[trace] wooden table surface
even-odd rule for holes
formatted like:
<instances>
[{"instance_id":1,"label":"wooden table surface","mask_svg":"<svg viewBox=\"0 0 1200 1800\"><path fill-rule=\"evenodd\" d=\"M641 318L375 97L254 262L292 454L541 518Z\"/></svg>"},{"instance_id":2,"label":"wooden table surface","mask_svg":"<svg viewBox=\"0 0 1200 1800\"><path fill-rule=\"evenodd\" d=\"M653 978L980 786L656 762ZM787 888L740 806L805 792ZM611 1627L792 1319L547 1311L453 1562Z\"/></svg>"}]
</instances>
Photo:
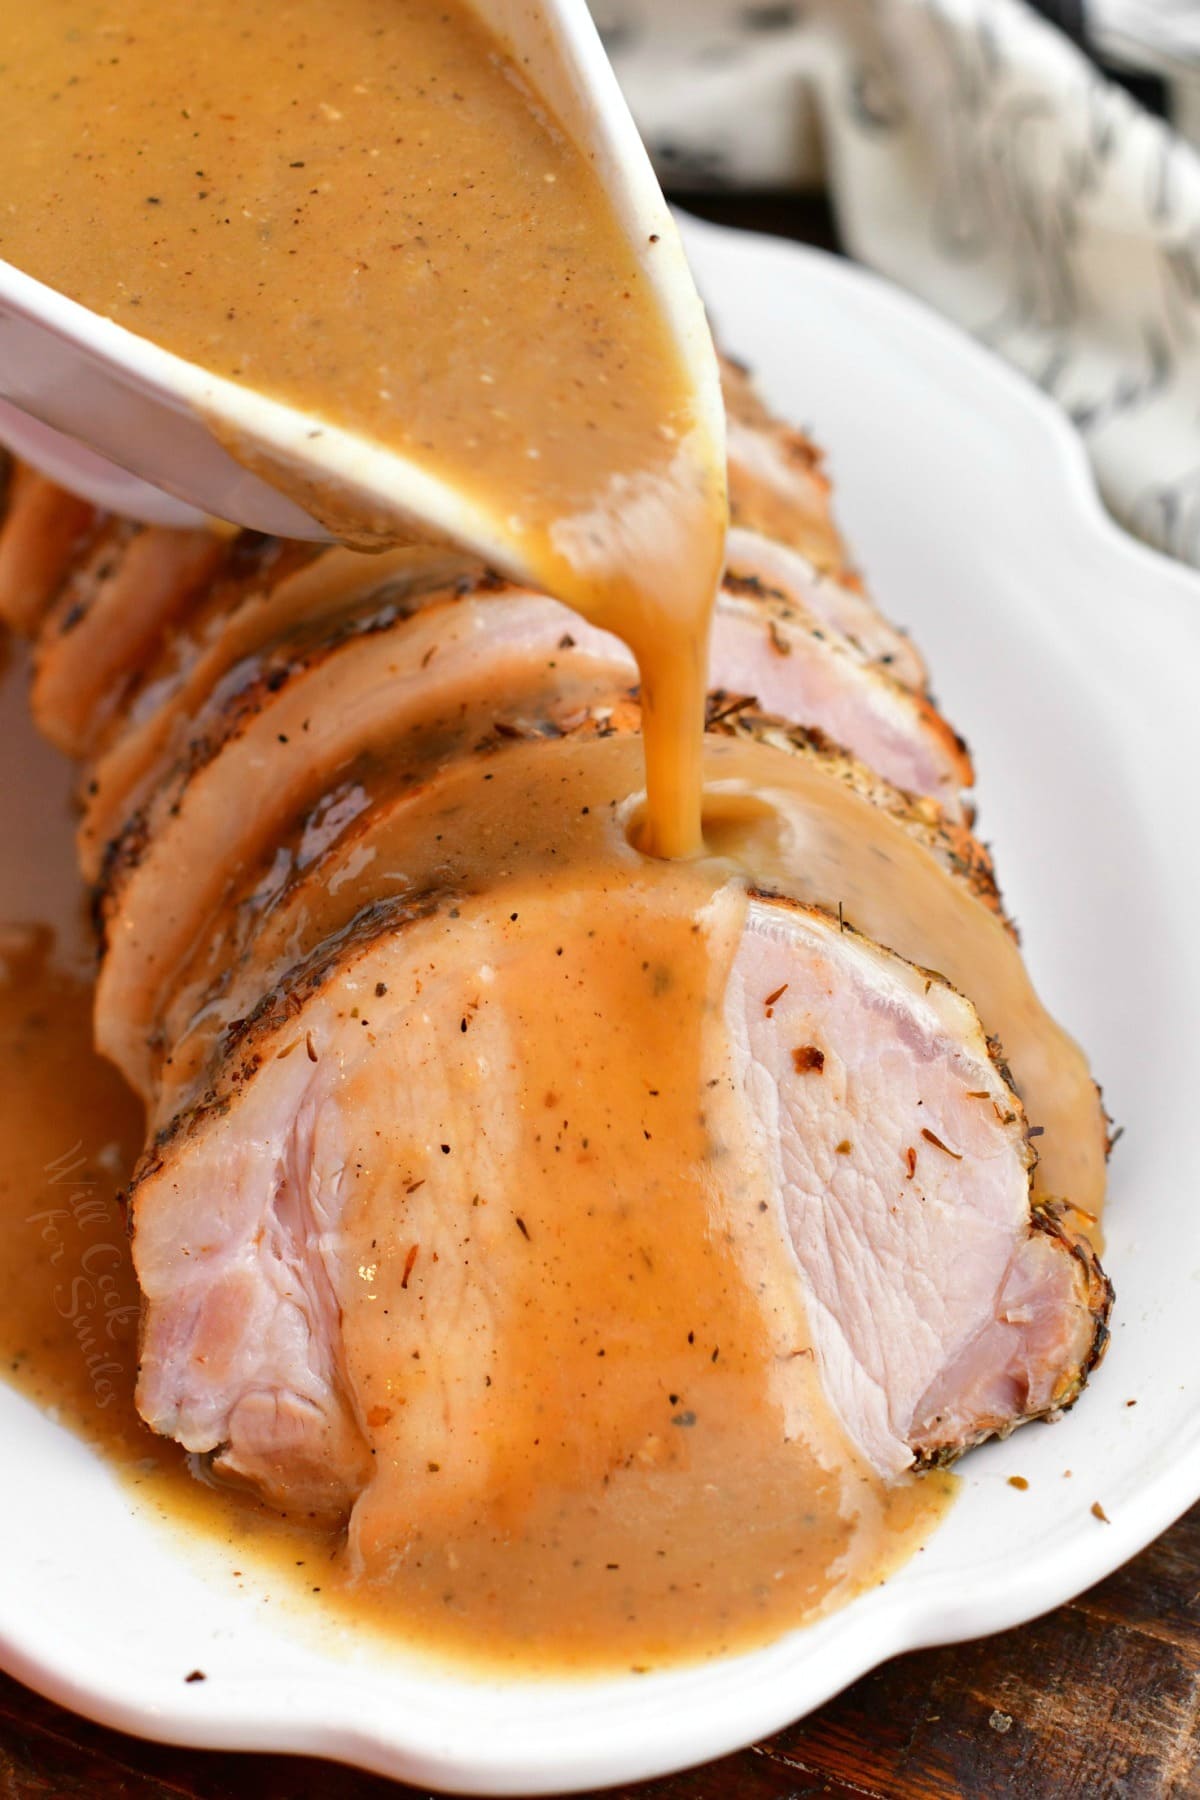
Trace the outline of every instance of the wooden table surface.
<instances>
[{"instance_id":1,"label":"wooden table surface","mask_svg":"<svg viewBox=\"0 0 1200 1800\"><path fill-rule=\"evenodd\" d=\"M807 1720L752 1748L701 1769L630 1790L642 1800L806 1800L813 1795L868 1800L1200 1800L1200 1513L1198 1506L1135 1561L1073 1603L1039 1621L981 1642L905 1656L860 1681ZM167 1749L95 1727L0 1676L0 1800L251 1800L384 1800L405 1790L375 1777L312 1760ZM711 218L833 246L833 226L821 203L773 195L685 202Z\"/></svg>"}]
</instances>

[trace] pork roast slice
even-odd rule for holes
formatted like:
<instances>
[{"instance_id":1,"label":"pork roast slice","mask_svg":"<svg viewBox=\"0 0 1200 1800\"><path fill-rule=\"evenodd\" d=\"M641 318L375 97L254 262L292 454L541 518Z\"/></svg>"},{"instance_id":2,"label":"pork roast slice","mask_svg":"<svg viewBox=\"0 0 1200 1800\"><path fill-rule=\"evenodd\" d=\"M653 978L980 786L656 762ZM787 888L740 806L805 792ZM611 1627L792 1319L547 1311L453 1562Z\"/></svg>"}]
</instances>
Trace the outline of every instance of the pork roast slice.
<instances>
[{"instance_id":1,"label":"pork roast slice","mask_svg":"<svg viewBox=\"0 0 1200 1800\"><path fill-rule=\"evenodd\" d=\"M727 546L727 566L734 574L757 575L784 591L862 647L870 657L883 663L903 684L922 694L928 685L924 661L912 641L881 613L852 564L833 516L830 485L821 451L808 435L775 416L760 398L748 370L726 357L721 359L722 386L726 406L731 524Z\"/></svg>"},{"instance_id":2,"label":"pork roast slice","mask_svg":"<svg viewBox=\"0 0 1200 1800\"><path fill-rule=\"evenodd\" d=\"M763 712L818 730L898 788L933 800L952 818L963 817L962 790L973 785L974 773L964 742L928 700L900 682L833 626L819 621L799 598L773 587L756 574L730 572L726 573L713 620L709 686L754 697Z\"/></svg>"},{"instance_id":3,"label":"pork roast slice","mask_svg":"<svg viewBox=\"0 0 1200 1800\"><path fill-rule=\"evenodd\" d=\"M822 573L836 578L848 572L843 545L829 514L829 483L822 470L819 454L806 438L782 426L751 426L730 415L727 420L727 443L730 522L789 545Z\"/></svg>"},{"instance_id":4,"label":"pork roast slice","mask_svg":"<svg viewBox=\"0 0 1200 1800\"><path fill-rule=\"evenodd\" d=\"M760 1154L768 1164L803 1278L810 1325L831 1401L853 1440L880 1472L895 1473L918 1460L949 1460L973 1443L1071 1403L1103 1347L1110 1294L1093 1255L1068 1234L1061 1208L1031 1210L1030 1173L1034 1162L1024 1110L971 1004L939 977L889 954L810 908L753 902L726 993L725 1017Z\"/></svg>"},{"instance_id":5,"label":"pork roast slice","mask_svg":"<svg viewBox=\"0 0 1200 1800\"><path fill-rule=\"evenodd\" d=\"M836 579L851 574L846 549L832 514L830 481L824 470L822 452L808 435L775 416L762 401L746 368L727 357L721 357L721 378L726 411L726 439L731 523L776 539L799 551L816 569Z\"/></svg>"},{"instance_id":6,"label":"pork roast slice","mask_svg":"<svg viewBox=\"0 0 1200 1800\"><path fill-rule=\"evenodd\" d=\"M67 492L23 463L13 461L8 469L2 521L0 525L0 618L14 630L31 635L56 597L97 522L97 511L87 502Z\"/></svg>"},{"instance_id":7,"label":"pork roast slice","mask_svg":"<svg viewBox=\"0 0 1200 1800\"><path fill-rule=\"evenodd\" d=\"M209 532L135 526L114 522L96 540L89 555L78 565L40 630L35 650L32 706L39 729L68 755L82 756L92 748L138 666L189 600L216 575L231 550L229 542Z\"/></svg>"},{"instance_id":8,"label":"pork roast slice","mask_svg":"<svg viewBox=\"0 0 1200 1800\"><path fill-rule=\"evenodd\" d=\"M413 608L421 597L448 589L468 563L450 552L408 549L372 556L337 550L297 558L291 545L275 551L256 575L214 583L211 596L181 630L174 631L138 682L100 753L88 765L77 844L86 876L97 879L106 847L185 755L190 741L202 733L206 714L252 685L270 652L289 647L297 654L337 620L347 633L351 621L399 604Z\"/></svg>"},{"instance_id":9,"label":"pork roast slice","mask_svg":"<svg viewBox=\"0 0 1200 1800\"><path fill-rule=\"evenodd\" d=\"M664 1164L651 1128L661 1117L700 1119L712 1213L732 1242L754 1243L752 1293L764 1267L788 1287L787 1340L794 1353L802 1314L826 1394L853 1446L887 1475L1070 1403L1102 1345L1109 1292L1087 1248L1032 1211L1025 1117L968 1003L944 984L814 909L777 901L705 872L650 865L574 869L562 881L515 879L479 896L435 895L370 910L269 995L235 1034L206 1102L176 1120L144 1162L131 1196L135 1256L146 1303L138 1404L147 1421L288 1510L336 1515L356 1503L372 1473L387 1471L390 1542L429 1507L467 1506L487 1483L492 1452L511 1435L513 1330L555 1266L556 1213L573 1205L573 1156L601 1156L607 1205L638 1211ZM645 1128L613 1137L586 1041L559 1041L559 1092L543 1096L545 1066L526 1067L530 1008L544 1020L594 1001L612 1067L629 1020L606 1010L613 978L647 981L672 1020L696 1021L702 1048L667 1065L678 1092L646 1088ZM709 1008L670 1008L674 969L653 950L672 920L708 951ZM623 1454L622 1432L645 1429L614 1418L607 1454ZM679 1308L667 1266L659 1304ZM370 1537L370 1496L355 1525ZM538 1367L556 1353L538 1338ZM556 1444L571 1427L553 1415Z\"/></svg>"},{"instance_id":10,"label":"pork roast slice","mask_svg":"<svg viewBox=\"0 0 1200 1800\"><path fill-rule=\"evenodd\" d=\"M924 661L909 636L884 617L856 576L833 577L822 573L797 550L753 530L732 525L727 536L726 573L742 580L752 577L858 646L870 660L879 664L905 686L922 695L929 681Z\"/></svg>"}]
</instances>

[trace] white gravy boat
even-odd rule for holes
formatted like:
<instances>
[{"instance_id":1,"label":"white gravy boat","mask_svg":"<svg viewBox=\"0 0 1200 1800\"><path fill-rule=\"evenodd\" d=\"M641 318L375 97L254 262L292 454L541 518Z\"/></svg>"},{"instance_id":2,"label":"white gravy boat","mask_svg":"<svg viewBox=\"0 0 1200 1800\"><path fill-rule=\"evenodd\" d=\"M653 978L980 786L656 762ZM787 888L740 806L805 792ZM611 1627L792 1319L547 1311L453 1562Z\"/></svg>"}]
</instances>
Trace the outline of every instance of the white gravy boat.
<instances>
[{"instance_id":1,"label":"white gravy boat","mask_svg":"<svg viewBox=\"0 0 1200 1800\"><path fill-rule=\"evenodd\" d=\"M454 540L519 579L529 574L501 521L404 457L189 363L0 261L0 442L56 481L101 505L150 523L186 526L214 519L286 537L327 540L331 516L415 537ZM561 122L597 164L616 214L681 352L695 392L696 417L710 436L720 467L724 425L717 368L705 317L673 221L583 0L471 0L479 14L525 66ZM273 474L319 497L323 522L272 484ZM237 444L237 458L221 442Z\"/></svg>"}]
</instances>

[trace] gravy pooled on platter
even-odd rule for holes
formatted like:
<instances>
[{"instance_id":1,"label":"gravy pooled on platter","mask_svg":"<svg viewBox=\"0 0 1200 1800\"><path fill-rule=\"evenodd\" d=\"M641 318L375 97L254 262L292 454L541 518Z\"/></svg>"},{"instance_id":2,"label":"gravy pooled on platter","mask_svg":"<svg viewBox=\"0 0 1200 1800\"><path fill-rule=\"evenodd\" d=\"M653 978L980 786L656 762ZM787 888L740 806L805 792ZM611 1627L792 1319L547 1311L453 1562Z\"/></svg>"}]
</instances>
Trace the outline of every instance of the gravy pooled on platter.
<instances>
[{"instance_id":1,"label":"gravy pooled on platter","mask_svg":"<svg viewBox=\"0 0 1200 1800\"><path fill-rule=\"evenodd\" d=\"M700 752L707 625L723 557L726 476L677 345L593 165L463 0L196 0L182 8L156 0L0 0L0 56L6 103L0 146L0 257L100 314L204 368L394 451L455 488L496 521L542 587L625 638L641 665L650 814L646 848L670 857L696 853L700 843Z\"/></svg>"},{"instance_id":2,"label":"gravy pooled on platter","mask_svg":"<svg viewBox=\"0 0 1200 1800\"><path fill-rule=\"evenodd\" d=\"M427 1237L411 1263L411 1223L386 1179L361 1184L380 1231L377 1258L351 1274L363 1301L347 1312L348 1352L365 1378L392 1362L416 1420L416 1447L438 1435L438 1412L396 1360L402 1338L380 1314L403 1299L425 1307L439 1272L454 1280L454 1238L468 1229L476 1257L512 1240L523 1271L497 1304L490 1456L453 1439L413 1464L387 1392L374 1399L380 1478L358 1523L352 1559L337 1529L281 1517L238 1491L197 1483L179 1446L150 1432L137 1417L138 1296L119 1193L141 1142L141 1108L90 1045L90 987L44 925L5 927L0 941L0 1139L8 1147L0 1198L0 1369L105 1453L149 1509L227 1553L229 1581L263 1585L290 1612L379 1631L394 1643L498 1672L586 1672L677 1663L764 1643L882 1579L925 1539L948 1502L954 1478L937 1472L886 1483L849 1446L821 1391L781 1234L746 1172L712 1164L694 1102L711 1026L711 995L723 951L664 910L657 920L637 898L644 883L618 821L599 804L578 818L579 848L639 929L600 931L538 838L540 814L562 788L557 757L538 779L515 782L499 811L548 875L541 903L517 923L493 985L532 1049L518 1079L536 1135L516 1222L506 1201L474 1211L457 1175L445 1194L444 1243ZM479 842L468 830L462 852L480 872L512 858L498 817ZM663 872L702 903L730 866L699 861ZM478 1047L484 1017L463 1034L455 1015L447 1044ZM25 705L15 680L0 702L0 724ZM597 1019L590 998L601 981L614 1003ZM36 864L37 848L17 833L20 866ZM617 779L636 778L635 743ZM562 1162L571 1164L570 1204L563 1203ZM606 1175L616 1157L625 1178L618 1189ZM715 1128L721 1096L705 1088ZM435 1157L447 1183L456 1158Z\"/></svg>"}]
</instances>

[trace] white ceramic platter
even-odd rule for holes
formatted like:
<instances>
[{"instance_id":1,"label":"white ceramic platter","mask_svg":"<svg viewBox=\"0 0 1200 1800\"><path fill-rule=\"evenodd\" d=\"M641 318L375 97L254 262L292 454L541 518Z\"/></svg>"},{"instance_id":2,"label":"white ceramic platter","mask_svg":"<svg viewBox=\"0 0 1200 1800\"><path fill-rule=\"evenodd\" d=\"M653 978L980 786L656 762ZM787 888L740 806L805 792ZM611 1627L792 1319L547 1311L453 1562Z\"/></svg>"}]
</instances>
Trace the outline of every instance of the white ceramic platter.
<instances>
[{"instance_id":1,"label":"white ceramic platter","mask_svg":"<svg viewBox=\"0 0 1200 1800\"><path fill-rule=\"evenodd\" d=\"M773 405L812 426L829 449L842 519L880 600L918 635L948 714L969 733L979 764L982 821L1044 997L1086 1044L1124 1137L1114 1159L1107 1262L1119 1293L1111 1352L1080 1406L1054 1428L1035 1426L966 1460L962 1497L928 1549L891 1581L829 1620L752 1655L680 1672L583 1684L506 1685L444 1675L331 1630L325 1639L301 1629L283 1596L230 1581L228 1558L187 1547L137 1510L100 1460L14 1393L0 1387L0 1660L26 1682L104 1722L183 1744L317 1752L435 1787L494 1793L564 1790L649 1776L723 1753L794 1719L896 1651L1009 1627L1068 1598L1139 1550L1200 1494L1200 956L1194 919L1200 876L1194 793L1200 758L1200 581L1126 539L1100 512L1078 443L1054 410L1022 381L919 306L843 263L777 243L690 224L689 252L725 344L756 366ZM5 896L31 905L41 856L63 856L63 836L46 838L46 785L64 777L29 741L13 700L3 721Z\"/></svg>"}]
</instances>

